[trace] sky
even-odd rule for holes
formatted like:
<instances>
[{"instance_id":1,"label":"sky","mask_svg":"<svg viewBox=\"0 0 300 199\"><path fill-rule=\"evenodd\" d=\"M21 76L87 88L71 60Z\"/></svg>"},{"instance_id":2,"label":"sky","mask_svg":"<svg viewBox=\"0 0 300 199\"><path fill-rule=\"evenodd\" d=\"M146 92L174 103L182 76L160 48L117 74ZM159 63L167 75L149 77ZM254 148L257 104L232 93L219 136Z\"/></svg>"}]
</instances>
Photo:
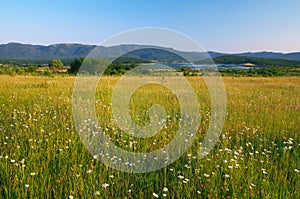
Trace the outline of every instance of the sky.
<instances>
[{"instance_id":1,"label":"sky","mask_svg":"<svg viewBox=\"0 0 300 199\"><path fill-rule=\"evenodd\" d=\"M294 0L212 0L100 0L96 1L86 0L79 1L75 0L29 0L25 1L9 0L0 0L0 44L12 42L47 45L57 43L68 43L99 44L106 39L121 32L136 28L151 27L159 27L171 29L184 33L198 42L205 50L231 53L238 52L270 51L281 52L300 52L300 0Z\"/></svg>"}]
</instances>

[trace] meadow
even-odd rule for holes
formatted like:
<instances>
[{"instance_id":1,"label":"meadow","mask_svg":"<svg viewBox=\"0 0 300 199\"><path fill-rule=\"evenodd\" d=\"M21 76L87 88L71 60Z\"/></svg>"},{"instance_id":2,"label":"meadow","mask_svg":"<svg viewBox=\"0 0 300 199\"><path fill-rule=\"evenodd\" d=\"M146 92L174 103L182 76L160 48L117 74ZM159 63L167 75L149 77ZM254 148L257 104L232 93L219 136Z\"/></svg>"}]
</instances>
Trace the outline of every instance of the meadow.
<instances>
[{"instance_id":1,"label":"meadow","mask_svg":"<svg viewBox=\"0 0 300 199\"><path fill-rule=\"evenodd\" d=\"M197 154L209 125L210 117L210 97L205 84L201 77L187 77L198 98L201 116L195 141L190 149L175 162L164 168L153 172L136 174L123 172L112 169L95 160L82 143L75 129L72 114L72 94L75 77L8 76L0 75L0 198L300 198L300 148L300 78L294 77L223 77L227 95L227 113L224 127L218 143L208 155L201 159L197 159ZM138 139L123 132L112 122L111 103L110 99L114 87L118 81L118 77L105 77L99 84L96 96L96 108L99 122L112 142L119 147L129 151L146 152L161 148L173 138L178 126L179 104L173 94L165 88L158 85L151 85L139 88L132 97L130 106L133 119L141 125L149 123L148 109L151 104L160 103L165 107L168 117L165 127L156 135L147 139Z\"/></svg>"}]
</instances>

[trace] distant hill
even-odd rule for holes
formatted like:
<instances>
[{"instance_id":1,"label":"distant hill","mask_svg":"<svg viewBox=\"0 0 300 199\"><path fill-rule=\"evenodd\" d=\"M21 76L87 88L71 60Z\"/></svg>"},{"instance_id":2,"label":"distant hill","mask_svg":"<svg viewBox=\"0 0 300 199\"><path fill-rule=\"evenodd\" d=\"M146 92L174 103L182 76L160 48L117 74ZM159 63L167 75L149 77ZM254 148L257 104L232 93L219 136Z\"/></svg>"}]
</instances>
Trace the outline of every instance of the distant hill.
<instances>
[{"instance_id":1,"label":"distant hill","mask_svg":"<svg viewBox=\"0 0 300 199\"><path fill-rule=\"evenodd\" d=\"M180 51L170 48L154 46L141 45L127 44L109 47L79 44L55 44L47 46L16 43L0 44L0 60L10 61L12 60L19 63L30 63L30 60L34 60L39 63L44 63L49 60L57 58L66 60L75 58L86 57L96 46L96 53L98 57L107 58L115 57L129 51L132 51L125 57L132 57L146 60L163 61L184 61L183 57L191 61L199 61L207 58L207 54L202 52L188 52ZM211 51L208 52L210 57L214 58L226 56L226 55L242 57L287 59L294 60L300 60L300 52L291 53L283 54L285 53L265 52L246 53L230 54L222 53Z\"/></svg>"},{"instance_id":2,"label":"distant hill","mask_svg":"<svg viewBox=\"0 0 300 199\"><path fill-rule=\"evenodd\" d=\"M233 55L240 56L252 57L259 58L270 58L283 59L300 60L300 52L291 53L287 53L269 52L264 51L262 52L255 52L241 53L235 54Z\"/></svg>"},{"instance_id":3,"label":"distant hill","mask_svg":"<svg viewBox=\"0 0 300 199\"><path fill-rule=\"evenodd\" d=\"M4 44L0 45L0 59L14 59L27 60L25 59L34 60L47 60L57 58L69 58L82 57L87 55L95 46L91 45L71 44L56 44L47 46L37 45L24 44L14 43L7 43L9 44Z\"/></svg>"},{"instance_id":4,"label":"distant hill","mask_svg":"<svg viewBox=\"0 0 300 199\"><path fill-rule=\"evenodd\" d=\"M222 56L213 58L214 62L217 64L238 64L236 65L245 64L253 64L257 66L265 66L263 67L270 66L276 66L274 67L287 66L300 67L300 60L290 60L286 59L262 58L251 57L239 56L229 55L226 55ZM203 63L206 61L198 61L200 62L195 62L198 63Z\"/></svg>"},{"instance_id":5,"label":"distant hill","mask_svg":"<svg viewBox=\"0 0 300 199\"><path fill-rule=\"evenodd\" d=\"M73 58L86 57L91 51L97 47L95 51L92 51L99 57L106 58L110 58L115 57L129 51L136 51L131 53L134 57L144 59L160 61L165 61L163 60L171 61L178 60L178 57L182 56L194 61L196 60L200 60L207 57L204 53L194 52L188 52L178 51L171 48L167 48L155 46L139 45L121 45L109 47L99 46L94 45L72 44L55 44L47 46L15 43L9 43L0 45L0 60L49 60L57 58L62 59L68 59ZM213 57L215 57L215 53L213 53ZM140 49L142 48L148 48L146 49Z\"/></svg>"}]
</instances>

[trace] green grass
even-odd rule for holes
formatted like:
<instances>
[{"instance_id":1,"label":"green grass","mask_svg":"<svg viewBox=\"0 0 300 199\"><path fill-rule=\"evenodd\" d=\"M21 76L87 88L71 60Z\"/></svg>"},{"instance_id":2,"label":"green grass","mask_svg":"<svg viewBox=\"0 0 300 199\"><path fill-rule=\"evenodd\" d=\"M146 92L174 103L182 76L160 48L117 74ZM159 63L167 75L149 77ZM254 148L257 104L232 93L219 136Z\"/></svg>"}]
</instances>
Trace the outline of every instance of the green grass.
<instances>
[{"instance_id":1,"label":"green grass","mask_svg":"<svg viewBox=\"0 0 300 199\"><path fill-rule=\"evenodd\" d=\"M195 158L207 130L210 119L210 99L204 82L201 77L187 77L198 96L201 115L197 137L191 149L176 161L167 167L154 172L139 174L126 173L112 169L93 159L80 140L72 121L72 96L74 77L0 76L0 198L68 198L72 196L76 198L154 198L153 193L159 194L159 198L178 198L300 198L299 188L300 152L300 78L294 77L259 78L243 77L223 77L227 94L227 115L224 128L220 140L211 153L202 159ZM165 105L168 118L166 125L157 135L148 139L138 139L121 132L112 121L110 101L113 88L119 77L105 77L98 87L96 98L96 109L99 120L112 142L124 150L143 152L159 149L171 140L178 126L179 109L177 100L166 88L156 85L144 86L137 90L132 97L130 104L133 119L140 124L146 124L150 121L147 110L153 102ZM165 186L169 191L164 191Z\"/></svg>"}]
</instances>

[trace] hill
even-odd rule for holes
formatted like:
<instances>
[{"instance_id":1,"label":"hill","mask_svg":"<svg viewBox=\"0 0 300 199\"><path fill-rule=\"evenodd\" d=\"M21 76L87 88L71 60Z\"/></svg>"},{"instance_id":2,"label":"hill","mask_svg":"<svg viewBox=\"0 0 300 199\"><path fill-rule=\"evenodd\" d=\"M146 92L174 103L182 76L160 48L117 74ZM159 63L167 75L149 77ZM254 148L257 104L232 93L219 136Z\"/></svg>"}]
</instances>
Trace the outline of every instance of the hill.
<instances>
[{"instance_id":1,"label":"hill","mask_svg":"<svg viewBox=\"0 0 300 199\"><path fill-rule=\"evenodd\" d=\"M290 60L284 59L264 58L258 58L241 56L225 55L224 56L213 58L214 62L217 64L234 64L238 65L242 64L249 63L253 64L257 66L262 66L266 67L270 66L275 67L287 66L294 67L300 67L300 60ZM196 63L203 63L203 61L200 61Z\"/></svg>"},{"instance_id":2,"label":"hill","mask_svg":"<svg viewBox=\"0 0 300 199\"><path fill-rule=\"evenodd\" d=\"M93 50L93 54L101 58L107 58L118 57L123 54L129 51L136 51L131 53L133 57L137 58L160 61L169 60L167 61L172 61L180 59L179 57L182 56L194 61L206 57L204 53L194 52L188 52L178 51L171 48L160 47L156 46L140 45L127 44L109 47L99 46L94 45L72 44L55 44L47 46L15 43L10 43L6 44L0 44L0 60L7 60L5 61L14 60L40 60L63 59L67 59L85 57ZM211 53L213 57L216 56L215 53Z\"/></svg>"},{"instance_id":3,"label":"hill","mask_svg":"<svg viewBox=\"0 0 300 199\"><path fill-rule=\"evenodd\" d=\"M146 60L174 62L175 61L185 61L183 57L191 61L198 61L207 58L207 54L219 63L223 61L226 63L237 63L254 62L260 65L272 65L272 63L294 64L299 62L294 62L282 61L285 60L300 60L300 52L290 53L261 52L229 54L210 51L206 53L204 52L191 52L181 51L170 48L156 46L142 45L126 44L108 47L92 45L76 44L55 44L47 46L15 43L0 44L0 62L11 62L24 64L29 63L35 63L44 64L53 59L60 59L68 61L68 60L76 58L85 57L93 50L97 57L104 58L109 58L118 57L129 51L132 51L124 56L127 57L132 57ZM260 60L260 58L278 59L282 59L281 61L277 60ZM248 61L249 58L256 58ZM262 63L262 61L267 61L266 63ZM239 59L236 57L242 57Z\"/></svg>"},{"instance_id":4,"label":"hill","mask_svg":"<svg viewBox=\"0 0 300 199\"><path fill-rule=\"evenodd\" d=\"M253 52L243 53L233 54L237 56L242 56L258 58L268 58L283 59L300 60L300 52L291 53L287 53L269 52L264 51L262 52Z\"/></svg>"}]
</instances>

